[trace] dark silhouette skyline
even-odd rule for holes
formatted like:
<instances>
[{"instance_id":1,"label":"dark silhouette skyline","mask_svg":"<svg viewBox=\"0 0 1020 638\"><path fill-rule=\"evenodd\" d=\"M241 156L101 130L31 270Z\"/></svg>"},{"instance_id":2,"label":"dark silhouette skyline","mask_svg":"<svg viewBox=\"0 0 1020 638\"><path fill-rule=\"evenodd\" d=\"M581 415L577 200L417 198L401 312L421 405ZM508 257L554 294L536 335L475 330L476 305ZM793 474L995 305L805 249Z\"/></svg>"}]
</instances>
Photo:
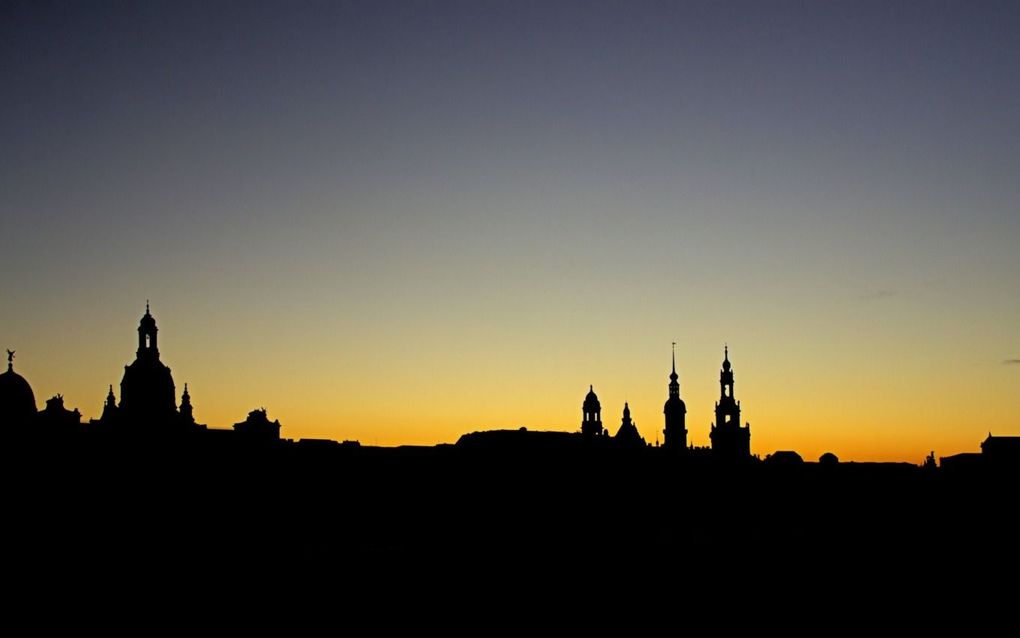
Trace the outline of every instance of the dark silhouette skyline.
<instances>
[{"instance_id":1,"label":"dark silhouette skyline","mask_svg":"<svg viewBox=\"0 0 1020 638\"><path fill-rule=\"evenodd\" d=\"M43 410L36 412L34 393L29 383L14 371L15 350L8 349L8 371L0 376L0 413L20 436L55 436L99 435L124 440L190 436L194 440L223 440L223 435L233 435L238 441L279 442L296 443L282 437L280 420L270 421L265 407L250 410L246 418L227 429L218 429L196 422L188 384L184 386L178 407L172 371L160 359L157 323L146 300L145 311L138 324L136 359L125 367L119 404L110 384L101 417L82 424L80 411L67 409L60 393L47 400ZM519 436L509 438L476 432L459 439L477 449L499 440L514 441L517 447L531 448L536 441L564 441L572 437L603 450L652 450L678 462L696 457L723 463L747 463L761 460L750 452L750 424L740 425L742 407L735 395L735 376L726 343L719 376L720 396L715 405L715 421L710 427L708 449L686 444L686 406L681 397L674 341L664 410L663 445L649 443L641 434L631 416L629 401L624 403L621 422L614 436L603 424L601 403L591 384L583 400L581 428L565 438L521 428ZM963 453L941 459L951 467L1011 466L1020 455L1020 437L993 437L990 432L979 454ZM786 467L804 461L794 450L779 450L766 455L765 462ZM840 462L834 454L824 453L818 463L828 466ZM299 439L296 444L340 444L336 441ZM934 451L921 465L927 468L934 467Z\"/></svg>"},{"instance_id":2,"label":"dark silhouette skyline","mask_svg":"<svg viewBox=\"0 0 1020 638\"><path fill-rule=\"evenodd\" d=\"M230 629L279 609L296 621L319 609L340 612L329 626L380 629L389 618L474 618L480 634L547 607L571 614L571 628L621 612L678 630L727 628L742 619L808 621L822 628L900 610L916 629L979 598L968 627L1014 611L1020 452L1018 376L1020 141L1020 5L1014 2L530 1L496 2L38 2L5 2L0 9L0 228L0 336L9 358L0 379L0 455L9 627L130 622L135 633L151 633L212 606L233 616ZM426 600L433 592L446 598L422 616L402 599ZM457 594L459 586L500 607L496 615ZM284 596L310 586L321 595L291 606ZM371 598L388 611L375 615L356 598Z\"/></svg>"},{"instance_id":3,"label":"dark silhouette skyline","mask_svg":"<svg viewBox=\"0 0 1020 638\"><path fill-rule=\"evenodd\" d=\"M680 574L692 585L751 572L751 561L771 557L807 570L821 560L827 568L874 575L926 564L934 552L957 561L973 556L974 546L1012 542L1012 500L1020 483L1020 437L988 436L979 452L920 463L843 463L831 453L811 462L793 450L778 450L759 459L748 452L749 427L739 425L733 369L725 346L711 447L683 446L684 415L674 354L663 413L664 444L650 444L642 435L626 401L616 434L603 427L600 402L592 384L581 402L582 420L577 431L492 430L464 433L454 445L378 447L351 441L285 438L283 425L260 406L227 430L196 423L188 384L176 403L171 372L160 360L157 322L148 307L139 322L136 360L125 367L120 406L110 384L102 417L87 423L56 394L36 413L31 386L14 371L14 351L0 380L5 470L22 477L5 508L14 521L12 569L61 574L68 566L96 562L96 569L185 567L192 572L241 566L343 575L431 573L457 566L486 567L475 582L490 582L511 565L537 571L567 561L591 567L632 560L634 569ZM814 582L827 582L834 574L810 574Z\"/></svg>"}]
</instances>

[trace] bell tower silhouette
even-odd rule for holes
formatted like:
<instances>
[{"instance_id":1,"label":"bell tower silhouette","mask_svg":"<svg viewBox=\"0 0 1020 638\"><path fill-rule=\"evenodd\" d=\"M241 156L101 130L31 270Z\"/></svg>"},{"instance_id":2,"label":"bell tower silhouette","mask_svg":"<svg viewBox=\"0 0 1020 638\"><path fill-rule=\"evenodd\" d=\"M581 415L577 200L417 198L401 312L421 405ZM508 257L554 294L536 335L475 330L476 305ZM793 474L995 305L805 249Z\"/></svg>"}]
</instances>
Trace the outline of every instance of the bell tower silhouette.
<instances>
[{"instance_id":1,"label":"bell tower silhouette","mask_svg":"<svg viewBox=\"0 0 1020 638\"><path fill-rule=\"evenodd\" d=\"M597 396L593 390L593 386L590 384L590 389L584 400L582 408L583 418L581 428L582 434L586 436L599 436L604 433L603 426L601 419L601 406Z\"/></svg>"},{"instance_id":2,"label":"bell tower silhouette","mask_svg":"<svg viewBox=\"0 0 1020 638\"><path fill-rule=\"evenodd\" d=\"M664 407L665 426L664 433L664 447L669 450L682 451L686 449L686 439L687 431L685 426L686 412L686 407L680 396L680 391L675 363L675 342L673 342L672 367L668 389L669 395Z\"/></svg>"},{"instance_id":3,"label":"bell tower silhouette","mask_svg":"<svg viewBox=\"0 0 1020 638\"><path fill-rule=\"evenodd\" d=\"M158 329L155 321L150 312L149 302L147 299L146 304L146 312L140 322L138 329L138 348L136 355L138 359L159 359L159 353L157 345L157 339Z\"/></svg>"},{"instance_id":4,"label":"bell tower silhouette","mask_svg":"<svg viewBox=\"0 0 1020 638\"><path fill-rule=\"evenodd\" d=\"M161 362L157 342L158 329L147 302L146 311L138 326L138 347L136 360L126 367L121 384L121 399L119 411L126 421L134 424L179 423L176 401L176 395L171 370Z\"/></svg>"},{"instance_id":5,"label":"bell tower silhouette","mask_svg":"<svg viewBox=\"0 0 1020 638\"><path fill-rule=\"evenodd\" d=\"M740 403L734 399L734 376L728 356L728 345L724 351L724 359L720 376L721 397L715 406L716 419L711 429L710 435L713 453L721 458L738 459L750 457L749 439L750 435L749 424L744 427L740 427L740 416L741 408Z\"/></svg>"}]
</instances>

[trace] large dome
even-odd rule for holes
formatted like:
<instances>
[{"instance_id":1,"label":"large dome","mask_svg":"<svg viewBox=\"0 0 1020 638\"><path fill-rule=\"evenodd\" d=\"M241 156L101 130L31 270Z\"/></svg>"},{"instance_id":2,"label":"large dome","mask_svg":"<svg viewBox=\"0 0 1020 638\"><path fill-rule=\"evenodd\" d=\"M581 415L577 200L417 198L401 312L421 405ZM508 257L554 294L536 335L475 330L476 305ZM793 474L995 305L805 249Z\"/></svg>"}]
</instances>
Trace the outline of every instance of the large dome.
<instances>
[{"instance_id":1,"label":"large dome","mask_svg":"<svg viewBox=\"0 0 1020 638\"><path fill-rule=\"evenodd\" d=\"M0 375L0 418L8 422L15 422L30 418L36 414L37 410L33 391L29 383L21 376L13 371L13 367L9 364L8 370Z\"/></svg>"},{"instance_id":2,"label":"large dome","mask_svg":"<svg viewBox=\"0 0 1020 638\"><path fill-rule=\"evenodd\" d=\"M125 372L121 384L121 407L126 413L136 417L163 417L176 413L177 408L174 383L170 369L155 358L140 358L125 368Z\"/></svg>"}]
</instances>

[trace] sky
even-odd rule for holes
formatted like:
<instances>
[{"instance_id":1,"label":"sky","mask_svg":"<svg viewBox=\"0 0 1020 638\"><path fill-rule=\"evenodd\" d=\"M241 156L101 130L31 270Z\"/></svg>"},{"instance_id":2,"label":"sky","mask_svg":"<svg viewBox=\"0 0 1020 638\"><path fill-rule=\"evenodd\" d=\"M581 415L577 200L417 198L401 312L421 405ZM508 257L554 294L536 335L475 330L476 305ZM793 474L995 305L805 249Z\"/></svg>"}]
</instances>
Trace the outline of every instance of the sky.
<instances>
[{"instance_id":1,"label":"sky","mask_svg":"<svg viewBox=\"0 0 1020 638\"><path fill-rule=\"evenodd\" d=\"M707 446L724 344L728 345L753 454L794 449L810 460L829 450L844 460L904 460L976 450L986 434L1020 435L1020 10L1014 2L931 2L103 2L0 2L0 346L18 350L14 368L31 382L39 403L56 393L93 419L133 356L146 298L160 327L160 349L180 391L187 381L198 421L225 428L264 406L289 438L322 437L380 445L452 443L464 432L495 428L578 430L589 383L601 397L604 423L615 434L625 400L644 438L660 442L673 341L691 443Z\"/></svg>"}]
</instances>

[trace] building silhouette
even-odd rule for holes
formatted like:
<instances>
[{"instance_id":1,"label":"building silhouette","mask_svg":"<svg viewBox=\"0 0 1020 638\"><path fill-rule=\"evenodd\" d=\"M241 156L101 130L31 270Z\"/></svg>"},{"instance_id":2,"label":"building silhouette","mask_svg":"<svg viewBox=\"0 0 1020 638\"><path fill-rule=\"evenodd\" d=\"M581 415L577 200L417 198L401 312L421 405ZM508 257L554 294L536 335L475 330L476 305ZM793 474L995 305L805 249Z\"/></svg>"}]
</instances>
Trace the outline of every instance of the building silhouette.
<instances>
[{"instance_id":1,"label":"building silhouette","mask_svg":"<svg viewBox=\"0 0 1020 638\"><path fill-rule=\"evenodd\" d=\"M614 439L619 446L634 448L639 447L645 447L646 443L639 433L634 423L631 418L631 413L629 408L629 404L625 402L622 418L621 425Z\"/></svg>"},{"instance_id":2,"label":"building silhouette","mask_svg":"<svg viewBox=\"0 0 1020 638\"><path fill-rule=\"evenodd\" d=\"M605 434L601 418L601 406L597 396L594 392L591 384L589 390L585 398L582 407L583 419L582 417L581 431L583 435L588 437L601 436Z\"/></svg>"},{"instance_id":3,"label":"building silhouette","mask_svg":"<svg viewBox=\"0 0 1020 638\"><path fill-rule=\"evenodd\" d=\"M127 428L135 434L167 430L176 431L188 431L202 427L195 424L189 394L186 387L181 399L181 411L177 406L175 386L170 368L161 361L158 346L158 328L147 301L146 310L138 325L138 346L135 360L126 366L121 385L121 398L118 406L111 385L105 402L102 416L99 422L100 427L108 430Z\"/></svg>"},{"instance_id":4,"label":"building silhouette","mask_svg":"<svg viewBox=\"0 0 1020 638\"><path fill-rule=\"evenodd\" d=\"M64 405L63 395L58 394L46 401L46 407L36 415L36 428L43 434L53 434L60 435L77 433L81 431L81 414L78 409L68 410Z\"/></svg>"},{"instance_id":5,"label":"building silhouette","mask_svg":"<svg viewBox=\"0 0 1020 638\"><path fill-rule=\"evenodd\" d=\"M741 402L734 400L734 376L728 356L728 345L724 350L724 358L720 375L721 397L715 405L715 422L711 427L710 436L713 454L716 458L731 460L745 459L750 457L750 424L742 427L740 423Z\"/></svg>"},{"instance_id":6,"label":"building silhouette","mask_svg":"<svg viewBox=\"0 0 1020 638\"><path fill-rule=\"evenodd\" d=\"M259 408L249 412L248 416L245 421L234 424L233 428L236 433L248 440L273 441L279 440L281 425L278 420L270 421L265 408Z\"/></svg>"},{"instance_id":7,"label":"building silhouette","mask_svg":"<svg viewBox=\"0 0 1020 638\"><path fill-rule=\"evenodd\" d=\"M687 431L685 426L686 412L686 405L680 397L680 391L675 361L675 342L673 345L672 366L668 388L669 395L663 409L665 421L664 438L664 446L667 450L682 451L686 449Z\"/></svg>"},{"instance_id":8,"label":"building silhouette","mask_svg":"<svg viewBox=\"0 0 1020 638\"><path fill-rule=\"evenodd\" d=\"M37 409L33 391L29 383L20 375L13 371L13 362L15 351L7 350L8 360L8 367L6 372L0 374L0 420L5 423L14 424L25 424L36 414Z\"/></svg>"}]
</instances>

